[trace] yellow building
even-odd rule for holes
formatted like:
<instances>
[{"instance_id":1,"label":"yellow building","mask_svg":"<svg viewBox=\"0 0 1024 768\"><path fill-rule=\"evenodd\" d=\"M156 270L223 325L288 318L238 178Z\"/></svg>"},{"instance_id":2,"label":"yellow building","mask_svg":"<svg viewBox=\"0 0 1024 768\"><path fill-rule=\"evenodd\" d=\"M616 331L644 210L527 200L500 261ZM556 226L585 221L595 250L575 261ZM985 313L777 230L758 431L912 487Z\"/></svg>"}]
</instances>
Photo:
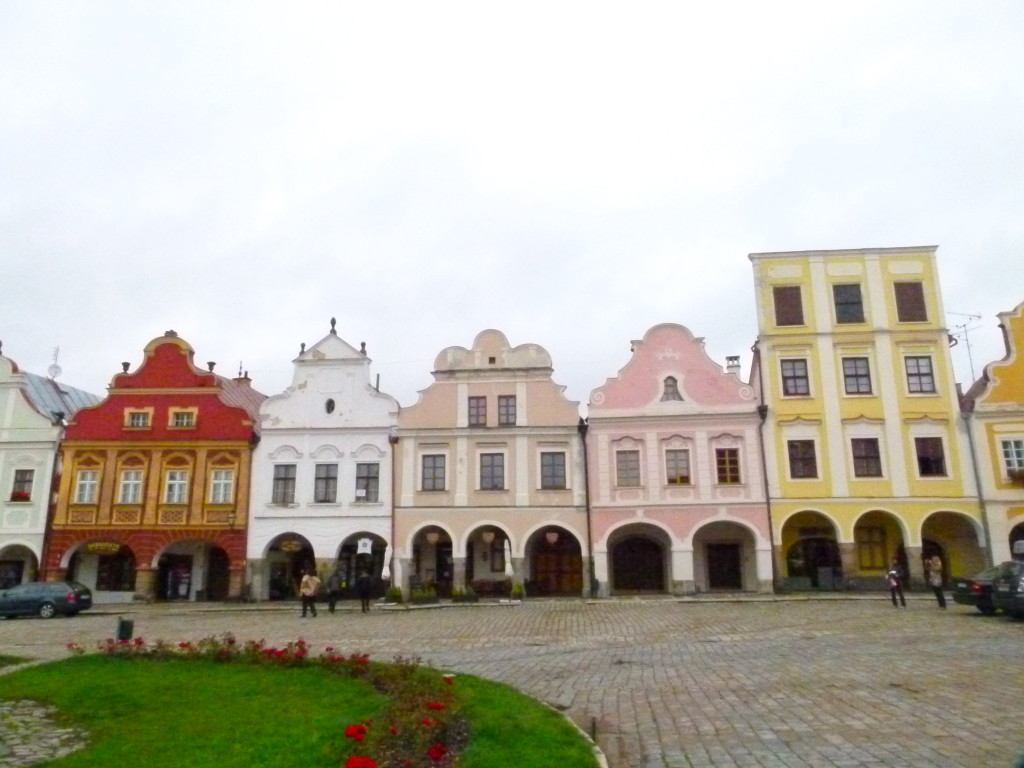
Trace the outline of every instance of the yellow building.
<instances>
[{"instance_id":1,"label":"yellow building","mask_svg":"<svg viewBox=\"0 0 1024 768\"><path fill-rule=\"evenodd\" d=\"M987 365L982 376L965 395L963 403L965 417L968 421L976 460L984 514L991 534L992 554L995 562L1024 558L1024 361L1020 357L1024 349L1024 302L1012 311L998 314L1006 348L1006 355L1002 360Z\"/></svg>"},{"instance_id":2,"label":"yellow building","mask_svg":"<svg viewBox=\"0 0 1024 768\"><path fill-rule=\"evenodd\" d=\"M753 376L761 391L766 461L778 581L787 588L833 588L880 585L892 557L899 558L912 585L923 583L923 557L940 554L946 575L981 571L987 561L985 529L976 493L964 423L960 418L933 246L920 247L752 254L759 330Z\"/></svg>"}]
</instances>

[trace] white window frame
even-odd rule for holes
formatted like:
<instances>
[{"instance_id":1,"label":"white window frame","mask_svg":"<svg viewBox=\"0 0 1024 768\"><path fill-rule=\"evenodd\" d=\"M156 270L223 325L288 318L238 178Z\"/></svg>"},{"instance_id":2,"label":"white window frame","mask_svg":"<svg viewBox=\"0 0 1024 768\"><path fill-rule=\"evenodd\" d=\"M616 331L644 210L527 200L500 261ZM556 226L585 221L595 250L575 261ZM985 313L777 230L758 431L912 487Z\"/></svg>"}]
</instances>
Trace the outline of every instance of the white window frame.
<instances>
[{"instance_id":1,"label":"white window frame","mask_svg":"<svg viewBox=\"0 0 1024 768\"><path fill-rule=\"evenodd\" d=\"M188 504L190 472L188 469L179 469L175 468L165 470L164 495L164 504L179 505L183 505Z\"/></svg>"},{"instance_id":2,"label":"white window frame","mask_svg":"<svg viewBox=\"0 0 1024 768\"><path fill-rule=\"evenodd\" d=\"M672 487L688 487L694 485L693 465L691 449L683 447L678 448L670 447L666 447L663 452L663 465L665 469L665 485ZM672 482L668 467L668 456L669 452L680 453L685 456L685 462L687 470L686 482Z\"/></svg>"},{"instance_id":3,"label":"white window frame","mask_svg":"<svg viewBox=\"0 0 1024 768\"><path fill-rule=\"evenodd\" d=\"M614 448L614 464L615 488L639 488L644 486L644 468L642 452L641 446L626 446ZM623 473L620 473L620 455L625 453L636 454L636 482L629 484L619 484L623 477ZM632 472L632 467L627 470Z\"/></svg>"},{"instance_id":4,"label":"white window frame","mask_svg":"<svg viewBox=\"0 0 1024 768\"><path fill-rule=\"evenodd\" d=\"M569 474L568 451L563 448L557 448L553 447L549 449L542 449L538 451L538 468L539 490L552 490L556 491L569 489ZM544 486L544 455L560 455L562 458L562 485L558 486Z\"/></svg>"},{"instance_id":5,"label":"white window frame","mask_svg":"<svg viewBox=\"0 0 1024 768\"><path fill-rule=\"evenodd\" d=\"M1010 471L1024 471L1024 436L1016 435L998 435L1000 463L1003 476L1008 480ZM1007 451L1007 444L1010 444L1010 452Z\"/></svg>"},{"instance_id":6,"label":"white window frame","mask_svg":"<svg viewBox=\"0 0 1024 768\"><path fill-rule=\"evenodd\" d=\"M209 491L209 503L214 504L233 504L234 500L235 472L234 468L222 468L212 468Z\"/></svg>"},{"instance_id":7,"label":"white window frame","mask_svg":"<svg viewBox=\"0 0 1024 768\"><path fill-rule=\"evenodd\" d=\"M381 479L381 462L356 462L355 486L354 490L356 503L379 503L380 499ZM364 476L360 476L360 467L376 467L376 475L369 474ZM370 480L375 481L373 498L370 497ZM364 484L366 487L359 487Z\"/></svg>"},{"instance_id":8,"label":"white window frame","mask_svg":"<svg viewBox=\"0 0 1024 768\"><path fill-rule=\"evenodd\" d=\"M119 504L129 504L136 505L141 503L144 474L144 470L136 468L125 468L121 470L119 479L118 500ZM128 474L137 475L137 477L128 478Z\"/></svg>"},{"instance_id":9,"label":"white window frame","mask_svg":"<svg viewBox=\"0 0 1024 768\"><path fill-rule=\"evenodd\" d=\"M93 469L83 469L76 472L76 486L74 504L95 504L98 496L99 480L99 470Z\"/></svg>"}]
</instances>

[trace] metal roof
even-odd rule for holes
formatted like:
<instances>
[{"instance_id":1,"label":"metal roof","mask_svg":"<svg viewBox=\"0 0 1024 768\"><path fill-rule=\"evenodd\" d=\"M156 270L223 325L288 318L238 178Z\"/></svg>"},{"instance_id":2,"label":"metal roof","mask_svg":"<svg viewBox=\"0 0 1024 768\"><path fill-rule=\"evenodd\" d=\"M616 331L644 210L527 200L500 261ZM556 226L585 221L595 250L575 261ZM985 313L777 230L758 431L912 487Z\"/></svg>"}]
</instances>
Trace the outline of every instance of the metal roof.
<instances>
[{"instance_id":1,"label":"metal roof","mask_svg":"<svg viewBox=\"0 0 1024 768\"><path fill-rule=\"evenodd\" d=\"M57 412L63 413L65 419L70 419L79 409L97 404L101 401L101 397L36 374L20 371L26 382L25 391L32 405L44 416L53 419Z\"/></svg>"}]
</instances>

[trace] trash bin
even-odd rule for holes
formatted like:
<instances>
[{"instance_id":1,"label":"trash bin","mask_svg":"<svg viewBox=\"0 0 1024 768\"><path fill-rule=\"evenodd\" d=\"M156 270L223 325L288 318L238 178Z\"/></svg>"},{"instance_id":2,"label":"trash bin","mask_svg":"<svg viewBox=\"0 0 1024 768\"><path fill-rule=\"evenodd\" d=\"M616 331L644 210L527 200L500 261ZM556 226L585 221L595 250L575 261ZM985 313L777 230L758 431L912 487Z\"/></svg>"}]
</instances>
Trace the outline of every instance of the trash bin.
<instances>
[{"instance_id":1,"label":"trash bin","mask_svg":"<svg viewBox=\"0 0 1024 768\"><path fill-rule=\"evenodd\" d=\"M134 624L133 620L123 618L119 617L117 624L116 637L118 641L127 641L132 639L133 635Z\"/></svg>"}]
</instances>

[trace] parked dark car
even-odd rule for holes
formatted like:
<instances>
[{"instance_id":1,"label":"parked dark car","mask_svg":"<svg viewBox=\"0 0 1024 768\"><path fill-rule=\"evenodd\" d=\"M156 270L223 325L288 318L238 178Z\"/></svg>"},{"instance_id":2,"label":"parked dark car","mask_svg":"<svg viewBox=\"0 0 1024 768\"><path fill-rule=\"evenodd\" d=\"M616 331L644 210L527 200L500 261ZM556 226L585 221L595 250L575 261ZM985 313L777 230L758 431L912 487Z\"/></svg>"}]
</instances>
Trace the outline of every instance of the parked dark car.
<instances>
[{"instance_id":1,"label":"parked dark car","mask_svg":"<svg viewBox=\"0 0 1024 768\"><path fill-rule=\"evenodd\" d=\"M0 590L0 615L10 619L20 615L37 615L43 618L51 618L57 615L65 615L72 616L92 606L92 595L90 590L82 584L73 582L29 582Z\"/></svg>"},{"instance_id":2,"label":"parked dark car","mask_svg":"<svg viewBox=\"0 0 1024 768\"><path fill-rule=\"evenodd\" d=\"M954 602L963 605L974 606L982 613L988 615L994 614L997 610L992 597L993 581L1000 571L1000 566L995 566L969 578L963 577L956 577L951 580L953 590L952 594Z\"/></svg>"},{"instance_id":3,"label":"parked dark car","mask_svg":"<svg viewBox=\"0 0 1024 768\"><path fill-rule=\"evenodd\" d=\"M1008 561L998 565L998 572L993 581L993 601L995 606L1017 618L1024 618L1024 561Z\"/></svg>"}]
</instances>

